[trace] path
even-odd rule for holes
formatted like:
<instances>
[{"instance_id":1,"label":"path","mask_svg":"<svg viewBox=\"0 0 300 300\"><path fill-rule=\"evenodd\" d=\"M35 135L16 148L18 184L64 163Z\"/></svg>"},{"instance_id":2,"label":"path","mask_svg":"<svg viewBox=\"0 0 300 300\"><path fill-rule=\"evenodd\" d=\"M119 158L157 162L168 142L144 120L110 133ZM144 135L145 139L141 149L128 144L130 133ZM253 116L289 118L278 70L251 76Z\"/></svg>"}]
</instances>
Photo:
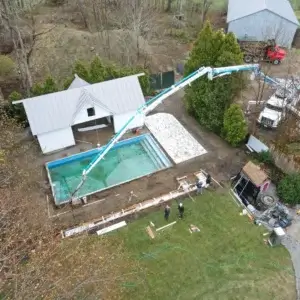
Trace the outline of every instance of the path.
<instances>
[{"instance_id":1,"label":"path","mask_svg":"<svg viewBox=\"0 0 300 300\"><path fill-rule=\"evenodd\" d=\"M295 214L293 223L290 227L287 232L287 234L283 240L282 243L290 253L295 273L296 285L297 296L297 300L300 300L300 217L296 215Z\"/></svg>"}]
</instances>

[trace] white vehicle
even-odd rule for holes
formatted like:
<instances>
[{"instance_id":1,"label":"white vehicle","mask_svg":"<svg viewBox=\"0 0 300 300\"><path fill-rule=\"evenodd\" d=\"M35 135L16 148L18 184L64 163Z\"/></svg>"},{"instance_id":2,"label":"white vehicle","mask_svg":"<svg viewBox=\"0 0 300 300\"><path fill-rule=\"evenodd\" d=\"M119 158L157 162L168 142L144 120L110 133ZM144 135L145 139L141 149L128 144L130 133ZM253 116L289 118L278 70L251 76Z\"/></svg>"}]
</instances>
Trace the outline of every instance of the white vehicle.
<instances>
[{"instance_id":1,"label":"white vehicle","mask_svg":"<svg viewBox=\"0 0 300 300\"><path fill-rule=\"evenodd\" d=\"M293 103L297 98L297 89L289 87L285 87L283 88L278 88L276 91L266 103L264 109L260 114L258 118L258 123L267 128L277 128L280 122L284 117L288 106L293 106L297 103Z\"/></svg>"}]
</instances>

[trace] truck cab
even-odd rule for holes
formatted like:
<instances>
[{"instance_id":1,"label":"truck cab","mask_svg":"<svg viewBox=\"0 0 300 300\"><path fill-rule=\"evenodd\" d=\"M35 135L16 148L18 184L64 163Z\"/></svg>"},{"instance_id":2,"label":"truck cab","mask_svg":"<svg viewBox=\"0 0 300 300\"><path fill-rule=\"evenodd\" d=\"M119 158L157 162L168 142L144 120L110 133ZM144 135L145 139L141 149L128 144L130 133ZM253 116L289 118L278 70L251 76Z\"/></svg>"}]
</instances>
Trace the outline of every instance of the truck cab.
<instances>
[{"instance_id":1,"label":"truck cab","mask_svg":"<svg viewBox=\"0 0 300 300\"><path fill-rule=\"evenodd\" d=\"M276 46L267 46L266 48L265 57L266 55L265 60L267 60L271 62L275 65L277 65L281 63L281 61L283 61L286 55L286 51L279 47L280 46L274 45Z\"/></svg>"},{"instance_id":2,"label":"truck cab","mask_svg":"<svg viewBox=\"0 0 300 300\"><path fill-rule=\"evenodd\" d=\"M242 51L244 52L244 61L247 63L253 63L251 62L257 63L264 60L272 63L276 65L280 64L286 56L286 51L278 46L274 40L262 41L256 41L254 39L248 38L241 40L239 38L238 42Z\"/></svg>"},{"instance_id":3,"label":"truck cab","mask_svg":"<svg viewBox=\"0 0 300 300\"><path fill-rule=\"evenodd\" d=\"M285 116L286 106L291 103L294 95L293 94L291 90L285 88L281 88L276 90L276 91L270 98L266 103L266 104L264 108L260 114L258 118L258 123L267 128L277 128L280 122L284 117Z\"/></svg>"}]
</instances>

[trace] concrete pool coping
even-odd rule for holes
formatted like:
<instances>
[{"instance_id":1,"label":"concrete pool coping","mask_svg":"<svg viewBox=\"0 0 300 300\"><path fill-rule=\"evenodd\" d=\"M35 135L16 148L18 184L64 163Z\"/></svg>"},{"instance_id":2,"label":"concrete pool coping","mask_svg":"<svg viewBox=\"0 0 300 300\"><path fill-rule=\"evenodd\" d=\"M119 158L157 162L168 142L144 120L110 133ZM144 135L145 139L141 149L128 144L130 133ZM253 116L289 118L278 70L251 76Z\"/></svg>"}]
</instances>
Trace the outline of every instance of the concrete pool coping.
<instances>
[{"instance_id":1,"label":"concrete pool coping","mask_svg":"<svg viewBox=\"0 0 300 300\"><path fill-rule=\"evenodd\" d=\"M155 171L150 172L143 174L145 175L135 177L131 179L115 184L109 186L104 188L87 193L78 197L74 198L74 200L78 200L84 197L90 196L127 183L159 172L167 169L172 167L173 165L171 161L168 156L163 149L155 139L151 133L145 133L127 139L121 140L112 148L115 149L131 143L132 140L138 141L141 140L147 140L151 139L153 149L163 162L165 167L160 168ZM61 201L59 202L56 195L53 182L49 170L56 167L78 160L80 158L88 157L100 151L105 145L101 146L101 147L88 150L71 155L60 159L47 162L45 164L47 175L51 188L52 195L56 206L61 206L71 202L73 200Z\"/></svg>"}]
</instances>

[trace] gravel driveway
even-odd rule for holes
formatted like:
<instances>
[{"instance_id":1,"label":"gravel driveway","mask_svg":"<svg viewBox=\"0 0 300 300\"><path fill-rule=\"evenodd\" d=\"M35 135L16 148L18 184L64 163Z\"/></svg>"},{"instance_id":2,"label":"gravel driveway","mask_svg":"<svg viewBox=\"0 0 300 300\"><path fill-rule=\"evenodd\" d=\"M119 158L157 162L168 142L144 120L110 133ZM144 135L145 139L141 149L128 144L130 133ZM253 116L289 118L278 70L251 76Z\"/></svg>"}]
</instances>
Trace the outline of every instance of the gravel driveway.
<instances>
[{"instance_id":1,"label":"gravel driveway","mask_svg":"<svg viewBox=\"0 0 300 300\"><path fill-rule=\"evenodd\" d=\"M297 300L300 300L300 217L295 214L294 215L294 219L293 223L288 229L287 234L283 240L282 243L290 253L295 273L296 284L297 296Z\"/></svg>"}]
</instances>

